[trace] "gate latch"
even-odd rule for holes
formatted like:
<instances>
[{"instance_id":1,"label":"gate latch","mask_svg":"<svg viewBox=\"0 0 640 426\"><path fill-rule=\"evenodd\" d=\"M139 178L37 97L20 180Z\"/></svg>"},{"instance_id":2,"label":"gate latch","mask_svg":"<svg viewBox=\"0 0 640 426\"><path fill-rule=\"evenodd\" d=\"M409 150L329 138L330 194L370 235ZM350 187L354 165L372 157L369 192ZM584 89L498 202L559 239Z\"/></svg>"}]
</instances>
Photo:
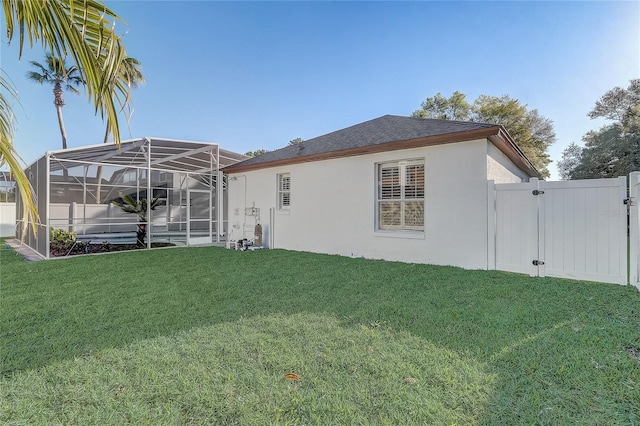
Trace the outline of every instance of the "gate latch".
<instances>
[{"instance_id":1,"label":"gate latch","mask_svg":"<svg viewBox=\"0 0 640 426\"><path fill-rule=\"evenodd\" d=\"M533 260L532 263L534 266L540 266L545 264L545 262L540 260Z\"/></svg>"},{"instance_id":2,"label":"gate latch","mask_svg":"<svg viewBox=\"0 0 640 426\"><path fill-rule=\"evenodd\" d=\"M538 189L532 191L533 196L534 195L539 195L544 194L544 191L542 190L536 190Z\"/></svg>"}]
</instances>

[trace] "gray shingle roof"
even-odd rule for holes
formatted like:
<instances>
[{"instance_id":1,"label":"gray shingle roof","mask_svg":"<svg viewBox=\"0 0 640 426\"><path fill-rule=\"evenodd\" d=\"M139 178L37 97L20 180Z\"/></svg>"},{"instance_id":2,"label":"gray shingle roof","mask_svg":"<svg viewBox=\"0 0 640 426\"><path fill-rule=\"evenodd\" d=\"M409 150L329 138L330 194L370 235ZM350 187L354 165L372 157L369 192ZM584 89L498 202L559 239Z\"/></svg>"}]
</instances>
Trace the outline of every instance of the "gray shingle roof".
<instances>
[{"instance_id":1,"label":"gray shingle roof","mask_svg":"<svg viewBox=\"0 0 640 426\"><path fill-rule=\"evenodd\" d=\"M499 127L493 124L417 118L391 115L385 115L380 117L336 131L304 141L297 145L288 146L235 164L231 168L250 166L315 155L394 142L487 128Z\"/></svg>"},{"instance_id":2,"label":"gray shingle roof","mask_svg":"<svg viewBox=\"0 0 640 426\"><path fill-rule=\"evenodd\" d=\"M540 174L502 126L494 124L417 118L391 115L387 115L280 149L227 166L222 169L225 173L235 173L291 164L357 155L389 151L487 138L519 168L530 176L541 178Z\"/></svg>"}]
</instances>

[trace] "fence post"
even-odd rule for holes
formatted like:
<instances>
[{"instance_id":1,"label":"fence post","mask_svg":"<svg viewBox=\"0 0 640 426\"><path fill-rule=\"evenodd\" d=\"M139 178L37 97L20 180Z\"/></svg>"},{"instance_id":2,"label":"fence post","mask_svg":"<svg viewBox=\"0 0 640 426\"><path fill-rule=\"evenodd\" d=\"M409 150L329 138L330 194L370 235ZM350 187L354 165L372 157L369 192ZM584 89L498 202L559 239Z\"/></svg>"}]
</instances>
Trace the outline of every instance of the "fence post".
<instances>
[{"instance_id":1,"label":"fence post","mask_svg":"<svg viewBox=\"0 0 640 426\"><path fill-rule=\"evenodd\" d=\"M629 174L629 198L627 202L629 203L629 253L630 269L629 282L640 290L640 172L636 171Z\"/></svg>"},{"instance_id":2,"label":"fence post","mask_svg":"<svg viewBox=\"0 0 640 426\"><path fill-rule=\"evenodd\" d=\"M495 183L492 179L488 181L487 206L488 212L487 216L488 220L487 233L487 270L496 270L496 214L495 204L496 200L495 187Z\"/></svg>"}]
</instances>

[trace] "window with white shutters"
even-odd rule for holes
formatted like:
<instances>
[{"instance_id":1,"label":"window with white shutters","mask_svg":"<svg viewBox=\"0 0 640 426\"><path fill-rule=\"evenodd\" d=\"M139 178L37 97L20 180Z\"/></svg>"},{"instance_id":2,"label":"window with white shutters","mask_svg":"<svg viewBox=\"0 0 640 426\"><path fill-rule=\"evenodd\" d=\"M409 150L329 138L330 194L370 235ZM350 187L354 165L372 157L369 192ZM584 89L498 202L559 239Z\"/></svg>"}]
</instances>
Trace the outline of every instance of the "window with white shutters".
<instances>
[{"instance_id":1,"label":"window with white shutters","mask_svg":"<svg viewBox=\"0 0 640 426\"><path fill-rule=\"evenodd\" d=\"M378 192L377 197L377 229L382 230L424 230L424 160L407 160L396 162L382 163L377 165Z\"/></svg>"},{"instance_id":2,"label":"window with white shutters","mask_svg":"<svg viewBox=\"0 0 640 426\"><path fill-rule=\"evenodd\" d=\"M284 174L278 174L278 208L281 210L286 210L290 208L290 194L291 178L289 173Z\"/></svg>"}]
</instances>

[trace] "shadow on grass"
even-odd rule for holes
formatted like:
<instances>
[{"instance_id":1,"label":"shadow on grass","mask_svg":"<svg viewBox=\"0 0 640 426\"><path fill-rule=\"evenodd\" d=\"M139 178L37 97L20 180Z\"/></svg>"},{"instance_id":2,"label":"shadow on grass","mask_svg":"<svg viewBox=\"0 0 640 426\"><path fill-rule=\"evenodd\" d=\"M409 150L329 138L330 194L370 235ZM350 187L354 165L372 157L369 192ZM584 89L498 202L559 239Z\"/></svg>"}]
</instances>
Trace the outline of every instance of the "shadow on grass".
<instances>
[{"instance_id":1,"label":"shadow on grass","mask_svg":"<svg viewBox=\"0 0 640 426\"><path fill-rule=\"evenodd\" d=\"M133 343L121 348L101 351L86 357L51 364L35 374L28 372L19 373L3 383L4 400L8 407L0 417L3 422L26 420L35 423L93 424L117 423L144 424L345 424L470 424L478 421L491 391L493 379L478 363L412 335L383 327L343 326L337 319L327 315L305 314L284 315L277 314L243 319ZM293 373L295 381L285 378L286 373Z\"/></svg>"},{"instance_id":2,"label":"shadow on grass","mask_svg":"<svg viewBox=\"0 0 640 426\"><path fill-rule=\"evenodd\" d=\"M365 260L278 250L241 252L212 248L175 249L103 255L30 264L14 260L4 252L0 253L1 278L0 325L2 332L2 365L5 377L111 349L123 348L140 341L254 317L307 314L336 317L346 330L362 325L387 327L406 333L475 362L488 365L487 374L496 374L494 389L482 422L498 424L513 423L513 419L534 423L575 418L605 419L613 414L637 420L638 409L633 402L639 400L640 367L624 353L627 347L638 343L640 320L638 291L628 287L553 279L535 279L515 274ZM594 400L593 394L602 394L601 400ZM626 379L618 373L626 370Z\"/></svg>"}]
</instances>

